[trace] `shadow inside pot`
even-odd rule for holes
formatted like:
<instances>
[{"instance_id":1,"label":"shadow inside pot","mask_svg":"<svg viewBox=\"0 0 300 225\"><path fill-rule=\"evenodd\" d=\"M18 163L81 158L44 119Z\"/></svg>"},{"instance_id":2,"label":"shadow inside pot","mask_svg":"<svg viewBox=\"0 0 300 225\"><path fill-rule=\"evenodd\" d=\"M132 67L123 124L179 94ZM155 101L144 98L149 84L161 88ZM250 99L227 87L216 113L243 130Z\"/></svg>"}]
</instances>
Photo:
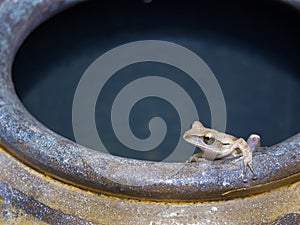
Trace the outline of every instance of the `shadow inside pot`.
<instances>
[{"instance_id":1,"label":"shadow inside pot","mask_svg":"<svg viewBox=\"0 0 300 225\"><path fill-rule=\"evenodd\" d=\"M95 59L111 49L129 42L143 40L160 40L172 42L186 47L201 57L214 73L223 92L227 109L227 132L239 137L247 138L252 132L262 135L262 145L273 145L299 132L300 118L300 66L299 62L300 42L300 13L295 9L280 3L261 1L230 1L225 4L218 4L214 1L208 1L198 4L191 1L180 2L168 1L156 1L146 4L141 1L90 1L75 6L49 19L35 30L26 40L16 56L13 69L13 78L18 96L30 113L52 130L70 139L75 141L72 125L72 105L75 91L79 81L86 70ZM180 115L171 103L163 99L152 96L142 99L132 108L128 122L133 133L138 138L145 139L151 135L148 127L150 119L161 116L167 127L166 135L155 151L134 151L117 139L111 124L111 110L113 102L124 86L148 74L162 76L175 82L187 92L195 104L199 118L206 126L210 126L211 114L208 102L201 88L186 74L181 70L165 64L154 62L131 64L115 73L104 86L98 97L95 116L99 136L110 153L124 157L148 160L161 161L172 152L181 137Z\"/></svg>"}]
</instances>

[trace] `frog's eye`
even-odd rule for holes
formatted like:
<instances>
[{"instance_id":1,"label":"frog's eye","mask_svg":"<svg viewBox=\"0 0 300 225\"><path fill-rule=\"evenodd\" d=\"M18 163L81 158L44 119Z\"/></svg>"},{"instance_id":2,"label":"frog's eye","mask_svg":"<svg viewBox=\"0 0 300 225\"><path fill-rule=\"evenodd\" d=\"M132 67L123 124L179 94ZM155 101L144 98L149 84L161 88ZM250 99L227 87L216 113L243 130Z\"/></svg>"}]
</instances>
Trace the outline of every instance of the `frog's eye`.
<instances>
[{"instance_id":1,"label":"frog's eye","mask_svg":"<svg viewBox=\"0 0 300 225\"><path fill-rule=\"evenodd\" d=\"M215 138L212 133L207 133L203 136L203 140L205 144L210 145L214 143L215 142Z\"/></svg>"}]
</instances>

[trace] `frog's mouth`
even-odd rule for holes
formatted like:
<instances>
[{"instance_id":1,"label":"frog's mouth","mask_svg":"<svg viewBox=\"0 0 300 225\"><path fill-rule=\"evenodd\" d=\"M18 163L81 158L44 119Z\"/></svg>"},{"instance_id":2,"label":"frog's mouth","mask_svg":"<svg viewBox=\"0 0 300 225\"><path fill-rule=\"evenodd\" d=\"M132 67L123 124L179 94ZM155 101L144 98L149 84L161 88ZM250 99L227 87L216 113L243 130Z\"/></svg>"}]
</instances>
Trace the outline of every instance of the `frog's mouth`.
<instances>
[{"instance_id":1,"label":"frog's mouth","mask_svg":"<svg viewBox=\"0 0 300 225\"><path fill-rule=\"evenodd\" d=\"M183 139L190 144L191 144L197 147L203 146L203 141L200 135L199 136L200 132L198 128L197 130L197 127L193 127L192 129L186 131L183 136Z\"/></svg>"},{"instance_id":2,"label":"frog's mouth","mask_svg":"<svg viewBox=\"0 0 300 225\"><path fill-rule=\"evenodd\" d=\"M188 135L184 136L184 139L190 144L195 145L193 146L197 147L203 151L211 152L211 149L205 147L205 143L203 142L203 138L202 136L194 135Z\"/></svg>"},{"instance_id":3,"label":"frog's mouth","mask_svg":"<svg viewBox=\"0 0 300 225\"><path fill-rule=\"evenodd\" d=\"M203 142L200 136L196 135L186 134L186 132L183 136L184 140L190 144L194 145L194 146L198 147L204 144L203 143Z\"/></svg>"},{"instance_id":4,"label":"frog's mouth","mask_svg":"<svg viewBox=\"0 0 300 225\"><path fill-rule=\"evenodd\" d=\"M188 130L183 136L184 140L198 148L202 151L203 151L203 155L202 157L207 159L209 160L213 160L219 158L217 153L209 148L206 148L204 147L205 145L203 141L203 137L198 135L188 133L190 132Z\"/></svg>"}]
</instances>

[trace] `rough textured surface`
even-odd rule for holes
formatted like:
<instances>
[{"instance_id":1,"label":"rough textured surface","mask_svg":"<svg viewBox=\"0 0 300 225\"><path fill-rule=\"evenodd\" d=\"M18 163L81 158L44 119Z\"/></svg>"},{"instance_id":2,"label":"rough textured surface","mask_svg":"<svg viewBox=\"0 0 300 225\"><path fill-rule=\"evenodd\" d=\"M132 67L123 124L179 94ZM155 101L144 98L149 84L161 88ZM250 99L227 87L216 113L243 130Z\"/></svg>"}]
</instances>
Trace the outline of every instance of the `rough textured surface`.
<instances>
[{"instance_id":1,"label":"rough textured surface","mask_svg":"<svg viewBox=\"0 0 300 225\"><path fill-rule=\"evenodd\" d=\"M291 185L282 187L263 194L250 197L224 201L200 203L198 202L184 203L176 202L158 202L131 200L122 198L118 198L96 193L88 192L60 182L35 171L14 158L4 151L0 149L0 163L3 174L0 178L0 196L2 196L2 202L9 206L5 212L0 213L0 220L7 221L7 213L11 206L18 208L25 214L29 214L43 221L53 224L255 224L270 223L274 221L285 221L287 225L289 221L296 221L300 214L300 183L298 182Z\"/></svg>"},{"instance_id":2,"label":"rough textured surface","mask_svg":"<svg viewBox=\"0 0 300 225\"><path fill-rule=\"evenodd\" d=\"M300 224L300 214L292 213L293 214L288 214L282 217L271 223L273 225L290 224Z\"/></svg>"},{"instance_id":3,"label":"rough textured surface","mask_svg":"<svg viewBox=\"0 0 300 225\"><path fill-rule=\"evenodd\" d=\"M270 223L276 220L293 220L299 218L300 187L299 183L300 171L300 133L284 142L254 154L253 163L259 176L257 181L249 181L246 185L241 180L241 168L239 163L233 165L230 159L198 164L164 163L147 162L116 157L89 150L70 141L54 133L35 120L22 105L15 94L11 78L11 67L13 58L17 49L28 33L44 20L55 13L77 2L73 0L7 0L0 3L0 141L3 148L0 152L0 206L4 208L0 216L0 221L8 222L12 218L7 210L20 211L27 215L30 222L35 220L30 215L48 223L86 224L90 223L111 224L187 224L228 223L247 224ZM27 166L32 166L36 171ZM247 196L251 197L234 199ZM76 188L68 184L82 188ZM259 193L263 194L252 196Z\"/></svg>"},{"instance_id":4,"label":"rough textured surface","mask_svg":"<svg viewBox=\"0 0 300 225\"><path fill-rule=\"evenodd\" d=\"M263 152L256 152L253 157L253 163L259 177L257 181L249 181L246 185L241 180L241 167L240 163L233 165L231 160L223 160L185 165L181 163L156 163L116 157L87 149L72 142L54 133L35 120L24 108L15 94L11 80L11 66L14 55L21 42L32 29L49 16L79 1L42 0L36 1L24 0L20 1L4 1L0 8L0 21L4 21L0 26L0 39L1 43L0 56L0 75L0 141L9 151L23 161L53 177L86 189L117 196L125 196L138 199L143 199L183 201L229 199L239 196L247 196L265 191L269 189L293 182L299 178L300 168L300 133L282 143L272 147Z\"/></svg>"},{"instance_id":5,"label":"rough textured surface","mask_svg":"<svg viewBox=\"0 0 300 225\"><path fill-rule=\"evenodd\" d=\"M8 204L7 204L0 200L0 224L14 225L23 224L36 224L43 225L48 224L31 215L18 208L13 207Z\"/></svg>"}]
</instances>

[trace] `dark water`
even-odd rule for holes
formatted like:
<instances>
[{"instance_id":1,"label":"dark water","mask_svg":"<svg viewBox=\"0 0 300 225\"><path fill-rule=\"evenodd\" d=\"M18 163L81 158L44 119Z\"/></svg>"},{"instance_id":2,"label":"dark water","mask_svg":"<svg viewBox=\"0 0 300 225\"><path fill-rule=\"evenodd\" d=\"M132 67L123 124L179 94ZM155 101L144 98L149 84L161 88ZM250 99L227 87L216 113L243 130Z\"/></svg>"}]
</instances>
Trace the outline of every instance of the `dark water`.
<instances>
[{"instance_id":1,"label":"dark water","mask_svg":"<svg viewBox=\"0 0 300 225\"><path fill-rule=\"evenodd\" d=\"M18 95L28 110L40 121L54 131L74 141L72 125L72 101L79 80L89 65L98 57L107 51L122 44L139 40L163 40L179 44L193 51L204 60L214 73L223 91L227 108L227 132L246 139L251 133L260 133L263 145L273 145L300 131L300 61L299 57L300 47L300 14L292 8L278 3L265 1L227 1L223 3L204 0L200 6L192 1L153 1L149 4L145 4L141 1L133 0L131 1L90 1L74 7L58 15L44 23L29 36L18 53L13 70L13 77ZM173 80L185 89L194 101L201 121L209 127L211 122L209 105L201 89L183 71L161 63L150 62L128 66L117 72L105 85L97 102L95 118L99 135L106 146L112 154L135 158L154 160L161 160L171 153L180 138L180 117L172 105L163 99L154 97L143 99L132 109L129 120L132 131L138 138L146 138L150 135L147 123L154 117L163 117L167 126L167 134L161 145L151 151L135 151L124 146L114 135L110 122L111 105L114 98L125 85L145 74L157 74Z\"/></svg>"}]
</instances>

